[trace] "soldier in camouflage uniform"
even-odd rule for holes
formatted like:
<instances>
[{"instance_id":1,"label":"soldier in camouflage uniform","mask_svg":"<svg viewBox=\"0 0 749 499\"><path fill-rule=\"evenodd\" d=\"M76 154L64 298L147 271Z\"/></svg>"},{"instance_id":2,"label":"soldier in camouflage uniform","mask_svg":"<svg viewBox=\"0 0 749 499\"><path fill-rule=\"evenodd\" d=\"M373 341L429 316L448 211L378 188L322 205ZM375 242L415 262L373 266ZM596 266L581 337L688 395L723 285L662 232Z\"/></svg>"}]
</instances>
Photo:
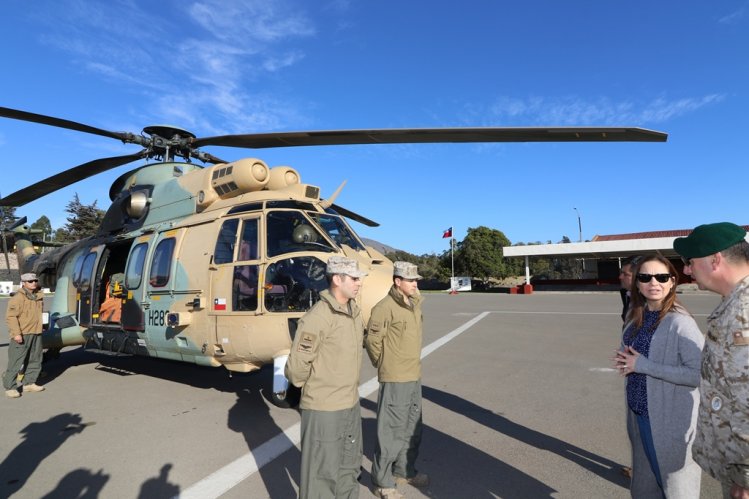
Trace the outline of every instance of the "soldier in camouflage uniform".
<instances>
[{"instance_id":1,"label":"soldier in camouflage uniform","mask_svg":"<svg viewBox=\"0 0 749 499\"><path fill-rule=\"evenodd\" d=\"M407 262L394 262L393 285L388 294L372 310L364 345L374 366L378 368L378 379L380 383L377 411L377 439L371 472L375 495L383 499L399 499L404 497L396 488L396 483L407 483L419 487L425 487L430 483L427 475L416 471L415 462L418 455L422 432L421 354L422 340L422 327L421 296L418 292L418 281L421 277L417 272L417 266Z\"/></svg>"},{"instance_id":2,"label":"soldier in camouflage uniform","mask_svg":"<svg viewBox=\"0 0 749 499\"><path fill-rule=\"evenodd\" d=\"M706 472L721 482L725 498L749 498L749 243L745 240L746 232L742 227L726 222L697 226L689 236L675 239L674 248L684 259L684 273L692 276L700 288L717 292L724 298L708 318L708 330L702 357L699 413L697 424L697 433L693 448L693 458Z\"/></svg>"},{"instance_id":3,"label":"soldier in camouflage uniform","mask_svg":"<svg viewBox=\"0 0 749 499\"><path fill-rule=\"evenodd\" d=\"M326 268L331 287L320 294L320 299L300 320L285 369L285 375L293 385L301 388L301 465L300 498L357 498L359 493L358 479L363 454L360 406L358 388L361 365L364 324L360 310L354 300L361 286L361 278L368 274L359 270L356 260L331 255Z\"/></svg>"}]
</instances>

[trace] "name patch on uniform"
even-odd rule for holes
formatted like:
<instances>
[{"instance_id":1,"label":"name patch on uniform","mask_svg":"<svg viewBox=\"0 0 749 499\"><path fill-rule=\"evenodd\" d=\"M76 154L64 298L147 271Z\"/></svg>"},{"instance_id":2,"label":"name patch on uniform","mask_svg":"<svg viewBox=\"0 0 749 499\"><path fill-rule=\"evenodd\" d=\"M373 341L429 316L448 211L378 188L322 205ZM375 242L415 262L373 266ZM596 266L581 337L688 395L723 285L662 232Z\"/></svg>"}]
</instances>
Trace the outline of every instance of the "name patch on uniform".
<instances>
[{"instance_id":1,"label":"name patch on uniform","mask_svg":"<svg viewBox=\"0 0 749 499\"><path fill-rule=\"evenodd\" d=\"M310 353L314 348L318 336L310 333L303 332L300 341L298 345L297 351L304 353Z\"/></svg>"},{"instance_id":2,"label":"name patch on uniform","mask_svg":"<svg viewBox=\"0 0 749 499\"><path fill-rule=\"evenodd\" d=\"M382 328L382 323L378 321L371 321L369 325L368 332L371 334L377 334Z\"/></svg>"},{"instance_id":3,"label":"name patch on uniform","mask_svg":"<svg viewBox=\"0 0 749 499\"><path fill-rule=\"evenodd\" d=\"M744 330L742 331L737 331L733 332L733 345L749 345L749 330Z\"/></svg>"}]
</instances>

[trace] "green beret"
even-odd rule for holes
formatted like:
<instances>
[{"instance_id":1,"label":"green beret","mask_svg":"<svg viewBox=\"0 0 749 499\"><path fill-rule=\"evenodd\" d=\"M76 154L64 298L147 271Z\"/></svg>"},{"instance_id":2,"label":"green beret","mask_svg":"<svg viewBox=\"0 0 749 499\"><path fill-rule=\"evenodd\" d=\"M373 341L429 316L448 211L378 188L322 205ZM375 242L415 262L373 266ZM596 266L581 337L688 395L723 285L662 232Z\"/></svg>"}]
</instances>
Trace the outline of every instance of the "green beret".
<instances>
[{"instance_id":1,"label":"green beret","mask_svg":"<svg viewBox=\"0 0 749 499\"><path fill-rule=\"evenodd\" d=\"M681 237L674 240L674 250L685 258L698 258L708 256L724 250L744 240L747 232L744 228L729 222L719 222L721 223L706 224L698 226L686 237Z\"/></svg>"}]
</instances>

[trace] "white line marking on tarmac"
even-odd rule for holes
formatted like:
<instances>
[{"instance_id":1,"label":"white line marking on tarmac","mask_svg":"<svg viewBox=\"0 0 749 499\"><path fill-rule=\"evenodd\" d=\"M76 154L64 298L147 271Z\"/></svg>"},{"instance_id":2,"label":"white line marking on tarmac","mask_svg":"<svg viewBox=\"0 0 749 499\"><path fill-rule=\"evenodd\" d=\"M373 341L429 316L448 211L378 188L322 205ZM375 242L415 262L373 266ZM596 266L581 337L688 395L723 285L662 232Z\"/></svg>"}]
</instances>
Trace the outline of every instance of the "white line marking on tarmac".
<instances>
[{"instance_id":1,"label":"white line marking on tarmac","mask_svg":"<svg viewBox=\"0 0 749 499\"><path fill-rule=\"evenodd\" d=\"M242 456L176 495L175 499L188 499L217 498L256 472L292 447L298 445L300 441L300 423L296 423L284 431L264 443L252 451ZM482 313L422 349L421 357L422 359L470 328L488 315L490 311ZM376 391L379 385L376 376L359 386L360 397L365 398Z\"/></svg>"}]
</instances>

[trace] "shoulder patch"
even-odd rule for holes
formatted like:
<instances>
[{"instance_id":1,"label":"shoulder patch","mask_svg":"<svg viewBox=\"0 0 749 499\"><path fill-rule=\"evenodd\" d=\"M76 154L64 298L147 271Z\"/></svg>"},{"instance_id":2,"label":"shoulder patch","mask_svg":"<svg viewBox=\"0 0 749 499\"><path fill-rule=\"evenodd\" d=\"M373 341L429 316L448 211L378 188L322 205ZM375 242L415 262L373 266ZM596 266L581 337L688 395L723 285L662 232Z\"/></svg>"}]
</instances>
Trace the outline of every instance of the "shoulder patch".
<instances>
[{"instance_id":1,"label":"shoulder patch","mask_svg":"<svg viewBox=\"0 0 749 499\"><path fill-rule=\"evenodd\" d=\"M300 340L297 349L298 352L304 353L308 353L313 351L319 337L316 334L307 332L302 332Z\"/></svg>"},{"instance_id":2,"label":"shoulder patch","mask_svg":"<svg viewBox=\"0 0 749 499\"><path fill-rule=\"evenodd\" d=\"M368 331L371 334L375 334L382 330L382 322L377 320L371 320L369 324Z\"/></svg>"}]
</instances>

